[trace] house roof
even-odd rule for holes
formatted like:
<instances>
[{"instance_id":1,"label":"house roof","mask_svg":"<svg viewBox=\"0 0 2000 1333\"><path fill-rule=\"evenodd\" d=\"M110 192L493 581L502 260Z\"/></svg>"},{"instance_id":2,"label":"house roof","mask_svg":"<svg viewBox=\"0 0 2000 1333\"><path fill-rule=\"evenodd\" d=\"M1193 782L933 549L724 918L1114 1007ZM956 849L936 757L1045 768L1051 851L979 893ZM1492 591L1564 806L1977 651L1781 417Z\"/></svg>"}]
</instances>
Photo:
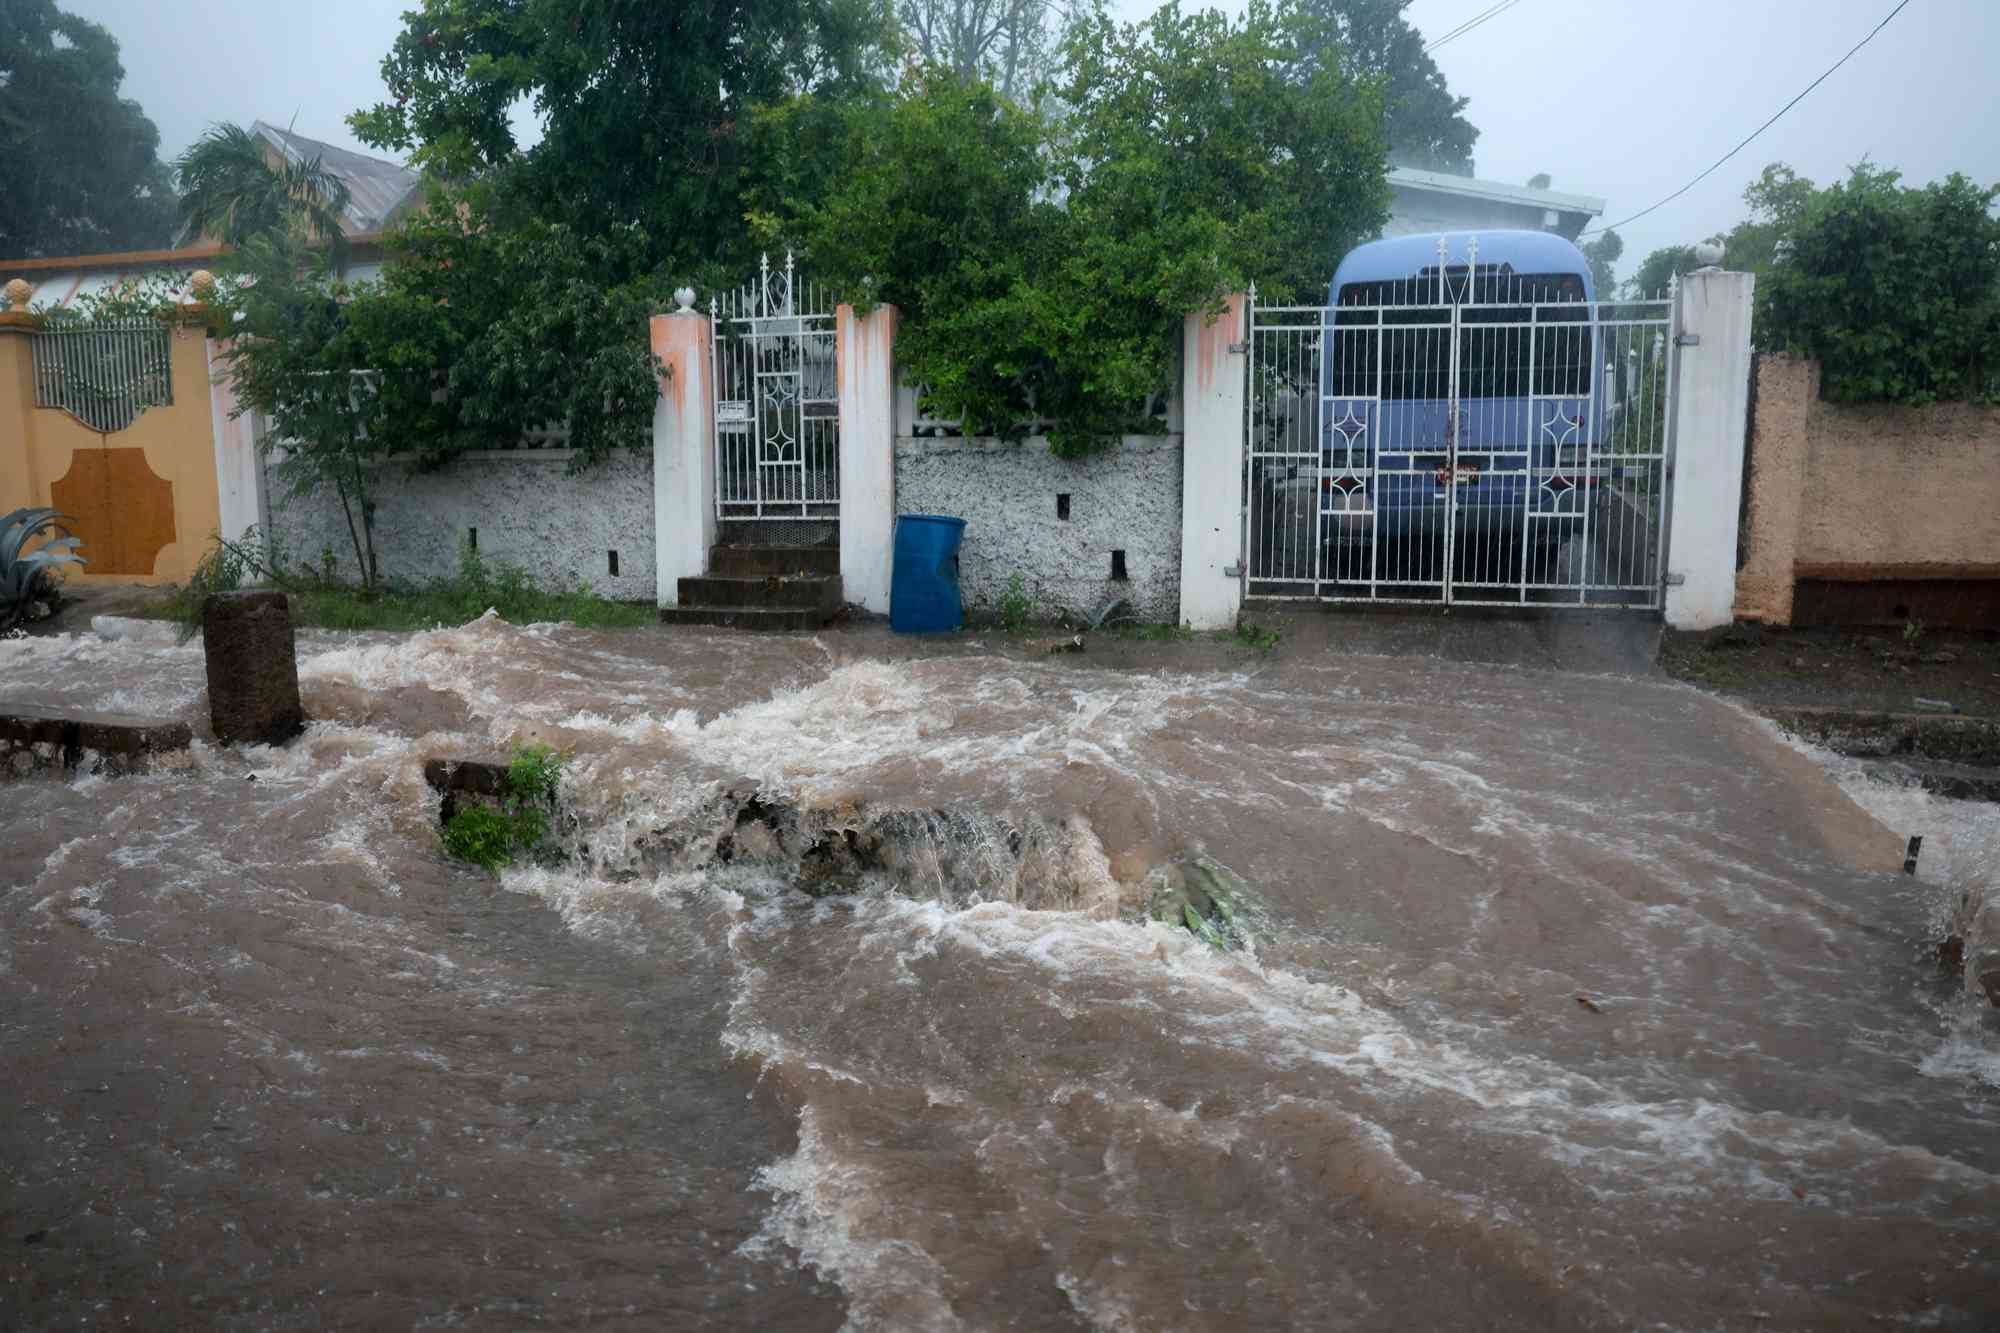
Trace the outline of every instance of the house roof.
<instances>
[{"instance_id":1,"label":"house roof","mask_svg":"<svg viewBox=\"0 0 2000 1333\"><path fill-rule=\"evenodd\" d=\"M1603 214L1606 201L1598 197L1565 193L1411 168L1394 168L1389 171L1388 180L1391 187L1454 195L1486 201L1592 216Z\"/></svg>"},{"instance_id":2,"label":"house roof","mask_svg":"<svg viewBox=\"0 0 2000 1333\"><path fill-rule=\"evenodd\" d=\"M251 130L288 161L296 163L319 157L324 168L343 179L351 196L342 218L343 228L350 236L379 231L400 214L421 201L421 174L403 165L348 150L257 120Z\"/></svg>"}]
</instances>

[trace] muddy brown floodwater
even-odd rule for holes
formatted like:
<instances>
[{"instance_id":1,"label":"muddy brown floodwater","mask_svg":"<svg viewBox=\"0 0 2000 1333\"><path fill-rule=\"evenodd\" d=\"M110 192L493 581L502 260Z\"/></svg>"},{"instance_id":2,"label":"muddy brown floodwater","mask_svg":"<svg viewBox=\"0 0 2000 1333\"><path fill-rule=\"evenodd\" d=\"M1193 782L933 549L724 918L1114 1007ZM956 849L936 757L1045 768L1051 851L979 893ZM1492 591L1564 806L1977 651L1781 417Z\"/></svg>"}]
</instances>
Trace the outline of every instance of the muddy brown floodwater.
<instances>
[{"instance_id":1,"label":"muddy brown floodwater","mask_svg":"<svg viewBox=\"0 0 2000 1333\"><path fill-rule=\"evenodd\" d=\"M1938 974L1929 950L1955 888L1991 872L1992 810L1863 789L1728 705L1661 679L1316 653L1177 660L1151 671L1020 660L970 644L899 660L866 632L798 638L511 627L492 619L419 635L302 635L308 734L282 751L200 749L191 775L0 785L0 1326L15 1328L1697 1329L1992 1328L2000 1317L2000 1021ZM422 760L533 739L573 748L565 789L580 821L571 862L489 876L442 859ZM831 820L901 809L952 814L909 822L895 883L813 900L774 859L710 863L717 788L748 779ZM149 632L0 642L8 698L203 719L200 648ZM1228 954L1141 917L1149 893L1198 853L1249 883L1249 949ZM1893 874L1903 833L1930 830L1922 876Z\"/></svg>"}]
</instances>

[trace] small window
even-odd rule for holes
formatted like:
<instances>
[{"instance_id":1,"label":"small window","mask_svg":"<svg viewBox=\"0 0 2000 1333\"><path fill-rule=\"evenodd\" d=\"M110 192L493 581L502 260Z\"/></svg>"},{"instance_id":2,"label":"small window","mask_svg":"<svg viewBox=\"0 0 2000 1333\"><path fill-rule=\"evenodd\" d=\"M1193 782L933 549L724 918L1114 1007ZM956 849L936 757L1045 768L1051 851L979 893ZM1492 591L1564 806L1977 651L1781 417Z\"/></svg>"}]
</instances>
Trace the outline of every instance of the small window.
<instances>
[{"instance_id":1,"label":"small window","mask_svg":"<svg viewBox=\"0 0 2000 1333\"><path fill-rule=\"evenodd\" d=\"M1129 581L1126 562L1126 554L1124 550L1112 550L1111 555L1111 571L1110 578L1114 581Z\"/></svg>"},{"instance_id":2,"label":"small window","mask_svg":"<svg viewBox=\"0 0 2000 1333\"><path fill-rule=\"evenodd\" d=\"M608 559L608 575L615 577L619 575L619 556L616 549L609 549L607 553Z\"/></svg>"},{"instance_id":3,"label":"small window","mask_svg":"<svg viewBox=\"0 0 2000 1333\"><path fill-rule=\"evenodd\" d=\"M1056 497L1056 512L1059 520L1066 521L1071 518L1071 495L1067 493L1058 493Z\"/></svg>"},{"instance_id":4,"label":"small window","mask_svg":"<svg viewBox=\"0 0 2000 1333\"><path fill-rule=\"evenodd\" d=\"M470 527L468 530L468 539L469 549L476 552L478 548L478 532L476 527Z\"/></svg>"}]
</instances>

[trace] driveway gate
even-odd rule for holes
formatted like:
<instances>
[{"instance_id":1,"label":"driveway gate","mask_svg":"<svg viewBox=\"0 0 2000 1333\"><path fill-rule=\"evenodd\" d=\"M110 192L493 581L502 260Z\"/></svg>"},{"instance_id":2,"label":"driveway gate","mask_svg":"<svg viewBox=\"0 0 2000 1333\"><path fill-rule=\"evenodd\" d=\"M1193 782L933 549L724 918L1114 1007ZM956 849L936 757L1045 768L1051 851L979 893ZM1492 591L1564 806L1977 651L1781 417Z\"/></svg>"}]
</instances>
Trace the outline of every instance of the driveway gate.
<instances>
[{"instance_id":1,"label":"driveway gate","mask_svg":"<svg viewBox=\"0 0 2000 1333\"><path fill-rule=\"evenodd\" d=\"M1252 597L1467 604L1658 607L1663 589L1662 553L1675 353L1674 292L1653 300L1588 302L1579 274L1520 275L1503 265L1479 265L1476 245L1458 260L1440 242L1438 263L1406 281L1349 284L1335 306L1258 307L1252 294L1247 435L1246 593Z\"/></svg>"},{"instance_id":2,"label":"driveway gate","mask_svg":"<svg viewBox=\"0 0 2000 1333\"><path fill-rule=\"evenodd\" d=\"M839 512L839 425L834 304L817 289L798 280L789 253L782 270L773 270L765 257L757 279L711 303L715 376L716 509L722 520L788 522L837 520Z\"/></svg>"}]
</instances>

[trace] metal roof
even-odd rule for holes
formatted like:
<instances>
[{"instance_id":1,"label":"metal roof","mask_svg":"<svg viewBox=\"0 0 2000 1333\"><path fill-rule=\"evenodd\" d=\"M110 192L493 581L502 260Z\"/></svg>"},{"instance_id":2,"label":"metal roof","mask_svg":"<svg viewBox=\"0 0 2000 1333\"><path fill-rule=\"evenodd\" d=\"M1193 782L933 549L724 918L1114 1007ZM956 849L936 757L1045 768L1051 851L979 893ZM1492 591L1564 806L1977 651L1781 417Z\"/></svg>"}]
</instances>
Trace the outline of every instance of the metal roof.
<instances>
[{"instance_id":1,"label":"metal roof","mask_svg":"<svg viewBox=\"0 0 2000 1333\"><path fill-rule=\"evenodd\" d=\"M343 214L343 230L350 235L379 231L401 211L420 202L421 174L407 167L335 146L256 120L251 129L290 162L303 162L319 156L324 167L347 183L351 198Z\"/></svg>"},{"instance_id":2,"label":"metal roof","mask_svg":"<svg viewBox=\"0 0 2000 1333\"><path fill-rule=\"evenodd\" d=\"M1570 194L1445 173L1408 168L1394 168L1388 172L1388 183L1395 188L1450 194L1495 202L1595 216L1604 212L1605 200L1592 196Z\"/></svg>"}]
</instances>

